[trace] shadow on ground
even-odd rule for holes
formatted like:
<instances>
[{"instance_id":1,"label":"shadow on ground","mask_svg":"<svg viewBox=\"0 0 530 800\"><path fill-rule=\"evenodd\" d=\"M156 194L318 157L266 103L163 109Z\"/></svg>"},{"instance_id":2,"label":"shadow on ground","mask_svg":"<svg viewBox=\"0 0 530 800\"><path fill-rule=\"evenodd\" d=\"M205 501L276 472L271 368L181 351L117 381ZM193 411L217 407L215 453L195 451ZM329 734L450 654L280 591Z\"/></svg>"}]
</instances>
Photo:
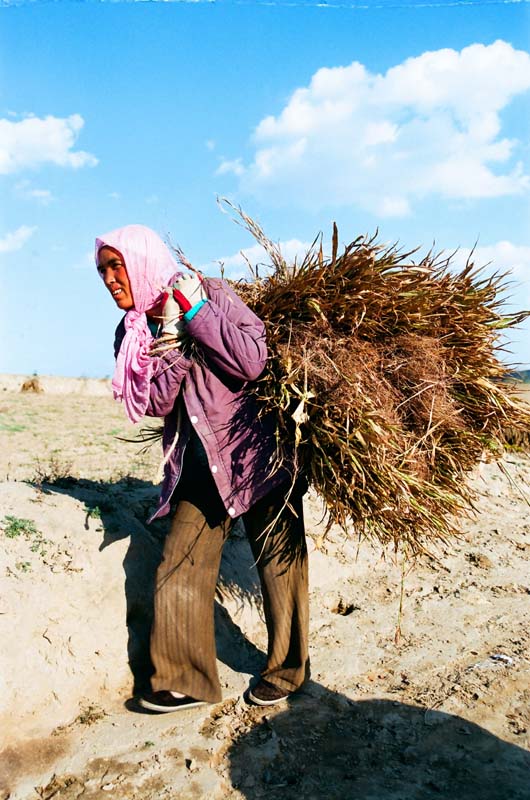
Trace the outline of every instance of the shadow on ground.
<instances>
[{"instance_id":1,"label":"shadow on ground","mask_svg":"<svg viewBox=\"0 0 530 800\"><path fill-rule=\"evenodd\" d=\"M111 483L66 477L51 484L42 484L37 487L45 492L55 492L71 496L84 504L86 512L85 525L89 525L91 520L100 522L103 537L99 549L111 547L120 540L129 539L129 544L123 562L127 615L129 664L134 678L134 692L138 693L149 686L149 680L153 670L149 654L149 640L153 614L153 595L156 570L161 560L164 540L169 528L169 516L148 525L144 522L154 510L159 491L153 484L133 477L126 477ZM264 663L265 655L254 646L232 620L228 611L222 604L223 599L231 599L238 603L249 602L261 607L259 580L250 549L242 530L236 527L225 544L218 586L218 601L215 605L216 631L218 658L234 670L257 674Z\"/></svg>"},{"instance_id":2,"label":"shadow on ground","mask_svg":"<svg viewBox=\"0 0 530 800\"><path fill-rule=\"evenodd\" d=\"M477 725L457 716L388 700L351 701L343 695L332 692L310 682L299 695L293 697L287 710L273 716L267 712L255 726L239 735L230 746L226 755L231 783L247 800L340 800L506 800L530 800L530 752L503 741Z\"/></svg>"}]
</instances>

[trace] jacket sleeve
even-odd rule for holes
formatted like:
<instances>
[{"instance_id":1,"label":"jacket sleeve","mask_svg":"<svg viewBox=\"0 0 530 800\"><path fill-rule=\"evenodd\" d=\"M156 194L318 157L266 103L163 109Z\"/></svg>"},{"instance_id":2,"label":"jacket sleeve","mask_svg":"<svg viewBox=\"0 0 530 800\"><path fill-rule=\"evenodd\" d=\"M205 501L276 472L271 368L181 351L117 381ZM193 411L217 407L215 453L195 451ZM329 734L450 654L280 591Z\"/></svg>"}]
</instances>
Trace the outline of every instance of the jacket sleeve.
<instances>
[{"instance_id":1,"label":"jacket sleeve","mask_svg":"<svg viewBox=\"0 0 530 800\"><path fill-rule=\"evenodd\" d=\"M149 399L146 411L146 416L165 417L172 411L182 384L192 364L191 360L184 356L178 348L154 359L154 371L151 379Z\"/></svg>"},{"instance_id":2,"label":"jacket sleeve","mask_svg":"<svg viewBox=\"0 0 530 800\"><path fill-rule=\"evenodd\" d=\"M257 379L265 367L267 354L265 327L263 323L228 285L225 281L210 279L207 283L208 300L187 324L187 331L200 345L207 358L227 374L239 380L247 381Z\"/></svg>"},{"instance_id":3,"label":"jacket sleeve","mask_svg":"<svg viewBox=\"0 0 530 800\"><path fill-rule=\"evenodd\" d=\"M183 381L192 364L190 360L184 356L179 349L175 349L158 358L154 358L154 368L150 386L149 399L145 416L164 417L172 411ZM115 330L114 352L116 358L126 332L123 318Z\"/></svg>"}]
</instances>

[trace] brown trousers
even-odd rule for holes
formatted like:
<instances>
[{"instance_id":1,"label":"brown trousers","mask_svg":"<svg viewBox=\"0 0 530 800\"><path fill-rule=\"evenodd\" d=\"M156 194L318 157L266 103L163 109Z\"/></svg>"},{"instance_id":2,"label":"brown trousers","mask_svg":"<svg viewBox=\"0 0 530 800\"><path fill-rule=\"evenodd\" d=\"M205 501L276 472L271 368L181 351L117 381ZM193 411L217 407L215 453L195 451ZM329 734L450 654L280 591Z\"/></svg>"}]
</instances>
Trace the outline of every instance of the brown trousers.
<instances>
[{"instance_id":1,"label":"brown trousers","mask_svg":"<svg viewBox=\"0 0 530 800\"><path fill-rule=\"evenodd\" d=\"M196 495L179 500L156 577L154 621L151 638L151 657L156 671L151 682L153 691L172 690L209 702L218 702L222 697L217 669L214 629L214 600L222 550L232 522L224 510L212 521L210 512L204 510L205 501ZM289 691L299 688L309 674L308 643L308 575L302 501L304 488L293 490L288 508L284 501L286 486L272 491L242 516L261 582L265 618L268 634L267 666L261 675L273 684Z\"/></svg>"}]
</instances>

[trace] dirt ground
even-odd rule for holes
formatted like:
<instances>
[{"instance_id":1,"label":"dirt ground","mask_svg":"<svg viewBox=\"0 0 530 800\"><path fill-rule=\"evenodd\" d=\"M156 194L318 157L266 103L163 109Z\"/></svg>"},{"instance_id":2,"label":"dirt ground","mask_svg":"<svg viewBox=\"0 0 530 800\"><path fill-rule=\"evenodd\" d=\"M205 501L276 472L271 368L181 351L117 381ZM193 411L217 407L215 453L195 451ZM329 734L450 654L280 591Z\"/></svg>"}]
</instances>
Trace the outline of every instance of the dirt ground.
<instances>
[{"instance_id":1,"label":"dirt ground","mask_svg":"<svg viewBox=\"0 0 530 800\"><path fill-rule=\"evenodd\" d=\"M322 544L322 509L316 497L307 496L306 519L310 542L312 678L303 690L282 706L266 710L249 707L241 697L265 660L266 640L256 575L243 533L237 530L226 545L221 574L222 599L216 605L219 670L225 698L222 703L167 715L142 714L131 697L149 680L148 645L153 576L165 532L165 522L146 527L145 519L156 498L155 476L160 456L156 447L138 456L139 445L119 439L138 435L108 394L53 393L53 381L43 393L23 393L0 381L0 564L1 707L0 800L124 798L131 800L226 798L402 800L530 800L530 456L520 453L507 453L501 465L483 464L471 479L480 493L475 517L461 520L461 538L405 574L403 616L398 615L403 565L390 554L350 540L334 529Z\"/></svg>"}]
</instances>

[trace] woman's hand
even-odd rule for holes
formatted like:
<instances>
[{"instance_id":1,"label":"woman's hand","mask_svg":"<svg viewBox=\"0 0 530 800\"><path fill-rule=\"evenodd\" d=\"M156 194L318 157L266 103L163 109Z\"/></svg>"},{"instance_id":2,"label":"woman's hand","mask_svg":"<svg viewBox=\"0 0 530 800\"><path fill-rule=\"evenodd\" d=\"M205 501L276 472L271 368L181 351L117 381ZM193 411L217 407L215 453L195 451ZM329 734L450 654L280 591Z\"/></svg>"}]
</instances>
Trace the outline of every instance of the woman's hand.
<instances>
[{"instance_id":1,"label":"woman's hand","mask_svg":"<svg viewBox=\"0 0 530 800\"><path fill-rule=\"evenodd\" d=\"M207 296L203 286L203 279L198 275L191 275L187 274L181 276L172 286L164 287L162 298L157 306L155 318L161 322L161 335L151 344L150 355L155 356L161 355L165 352L177 348L183 351L189 350L190 337L186 334L186 324L183 316L195 306L199 306L207 300Z\"/></svg>"},{"instance_id":2,"label":"woman's hand","mask_svg":"<svg viewBox=\"0 0 530 800\"><path fill-rule=\"evenodd\" d=\"M183 312L180 306L173 296L173 287L165 287L163 297L160 306L160 318L162 327L161 334L164 335L178 336L182 335L184 329Z\"/></svg>"},{"instance_id":3,"label":"woman's hand","mask_svg":"<svg viewBox=\"0 0 530 800\"><path fill-rule=\"evenodd\" d=\"M150 356L158 356L168 351L176 348L183 349L189 339L185 331L185 323L183 319L183 312L180 306L173 296L173 287L165 287L161 301L157 308L157 317L160 321L161 325L161 335L151 343L150 352Z\"/></svg>"},{"instance_id":4,"label":"woman's hand","mask_svg":"<svg viewBox=\"0 0 530 800\"><path fill-rule=\"evenodd\" d=\"M174 283L172 289L172 296L174 300L178 305L182 313L186 313L199 303L207 299L207 296L203 286L202 278L198 275L193 275L185 274Z\"/></svg>"}]
</instances>

